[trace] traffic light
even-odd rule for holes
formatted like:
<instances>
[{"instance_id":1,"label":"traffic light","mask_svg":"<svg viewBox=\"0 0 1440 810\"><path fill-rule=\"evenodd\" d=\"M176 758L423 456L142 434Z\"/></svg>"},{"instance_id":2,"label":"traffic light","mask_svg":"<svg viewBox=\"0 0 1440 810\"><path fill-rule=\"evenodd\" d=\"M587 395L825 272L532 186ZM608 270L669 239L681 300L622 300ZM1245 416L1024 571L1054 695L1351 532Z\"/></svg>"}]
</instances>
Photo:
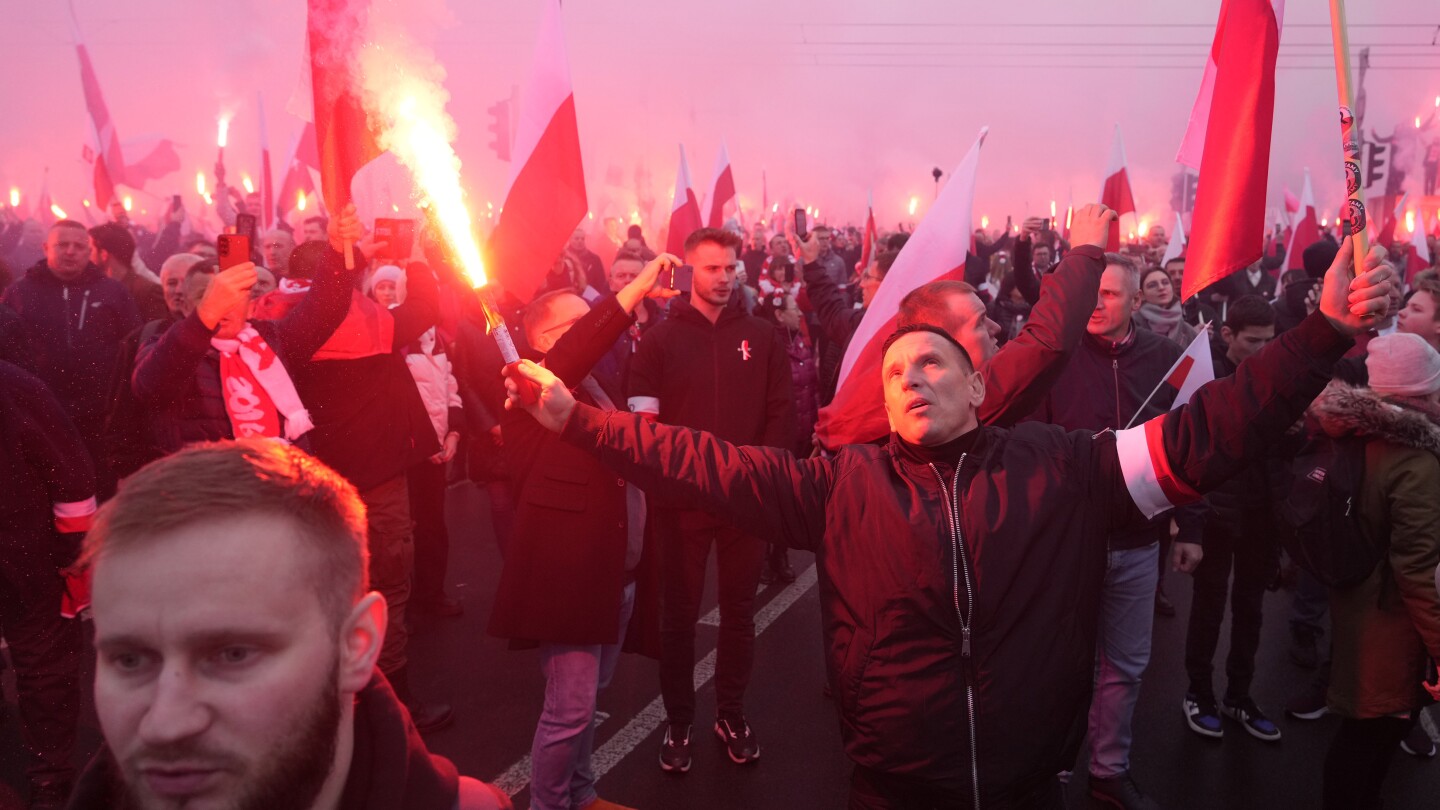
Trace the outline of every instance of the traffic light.
<instances>
[{"instance_id":1,"label":"traffic light","mask_svg":"<svg viewBox=\"0 0 1440 810\"><path fill-rule=\"evenodd\" d=\"M511 103L508 99L496 103L487 109L493 121L488 125L489 131L495 134L494 140L490 143L490 147L499 159L508 163L511 159L511 129L510 125Z\"/></svg>"}]
</instances>

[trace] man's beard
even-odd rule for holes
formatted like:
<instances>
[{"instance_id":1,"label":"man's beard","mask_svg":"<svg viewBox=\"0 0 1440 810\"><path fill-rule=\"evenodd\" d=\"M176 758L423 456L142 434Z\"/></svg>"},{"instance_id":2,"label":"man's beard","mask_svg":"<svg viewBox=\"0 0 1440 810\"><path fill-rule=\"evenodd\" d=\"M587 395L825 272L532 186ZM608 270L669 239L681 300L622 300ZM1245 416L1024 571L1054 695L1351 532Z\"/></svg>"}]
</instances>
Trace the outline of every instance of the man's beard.
<instances>
[{"instance_id":1,"label":"man's beard","mask_svg":"<svg viewBox=\"0 0 1440 810\"><path fill-rule=\"evenodd\" d=\"M306 716L282 739L268 749L267 755L256 763L253 771L240 786L232 803L225 810L310 810L333 768L342 713L339 699L337 659L316 702ZM189 802L172 805L164 801L149 805L135 790L135 786L126 779L120 786L124 793L121 810L151 810L189 807ZM174 749L170 758L181 759L189 753L182 743ZM128 769L136 779L144 779L133 769Z\"/></svg>"}]
</instances>

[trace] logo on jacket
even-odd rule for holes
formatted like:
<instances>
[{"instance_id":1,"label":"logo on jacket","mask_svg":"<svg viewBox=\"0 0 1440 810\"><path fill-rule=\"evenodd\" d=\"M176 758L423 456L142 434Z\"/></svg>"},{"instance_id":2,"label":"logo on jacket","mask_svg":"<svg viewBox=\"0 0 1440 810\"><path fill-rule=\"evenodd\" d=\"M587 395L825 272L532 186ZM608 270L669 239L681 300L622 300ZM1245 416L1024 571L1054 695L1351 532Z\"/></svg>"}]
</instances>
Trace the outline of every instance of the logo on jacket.
<instances>
[{"instance_id":1,"label":"logo on jacket","mask_svg":"<svg viewBox=\"0 0 1440 810\"><path fill-rule=\"evenodd\" d=\"M740 353L743 360L747 361L751 359L752 355L748 339L746 340L742 340L738 350Z\"/></svg>"}]
</instances>

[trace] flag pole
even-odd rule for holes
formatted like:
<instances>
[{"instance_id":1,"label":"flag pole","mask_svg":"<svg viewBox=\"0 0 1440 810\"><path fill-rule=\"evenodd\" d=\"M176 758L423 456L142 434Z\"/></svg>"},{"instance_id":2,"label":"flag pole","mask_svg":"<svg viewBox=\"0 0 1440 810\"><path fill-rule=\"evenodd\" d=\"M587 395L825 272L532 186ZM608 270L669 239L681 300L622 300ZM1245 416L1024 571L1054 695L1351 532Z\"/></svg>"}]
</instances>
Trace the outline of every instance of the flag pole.
<instances>
[{"instance_id":1,"label":"flag pole","mask_svg":"<svg viewBox=\"0 0 1440 810\"><path fill-rule=\"evenodd\" d=\"M1155 395L1159 391L1161 386L1165 384L1174 368L1173 368L1160 380L1141 404L1134 415L1129 422L1125 425L1124 429L1130 429L1148 405ZM1202 321L1200 334L1198 334L1196 340L1202 335L1208 335L1211 323Z\"/></svg>"},{"instance_id":2,"label":"flag pole","mask_svg":"<svg viewBox=\"0 0 1440 810\"><path fill-rule=\"evenodd\" d=\"M1344 0L1330 0L1332 35L1335 58L1340 117L1348 196L1346 213L1355 242L1356 261L1361 264L1369 252L1366 211L1361 184L1359 130L1353 111L1354 94L1351 82L1348 35L1345 17Z\"/></svg>"}]
</instances>

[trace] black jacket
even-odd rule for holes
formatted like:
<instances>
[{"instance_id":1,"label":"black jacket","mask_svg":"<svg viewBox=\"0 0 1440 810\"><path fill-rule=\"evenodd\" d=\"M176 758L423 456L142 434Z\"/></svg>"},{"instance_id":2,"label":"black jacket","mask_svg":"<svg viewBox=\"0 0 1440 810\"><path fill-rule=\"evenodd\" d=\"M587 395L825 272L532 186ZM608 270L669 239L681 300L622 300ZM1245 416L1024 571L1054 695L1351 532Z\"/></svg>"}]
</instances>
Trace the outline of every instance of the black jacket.
<instances>
[{"instance_id":1,"label":"black jacket","mask_svg":"<svg viewBox=\"0 0 1440 810\"><path fill-rule=\"evenodd\" d=\"M788 354L772 325L761 319L747 315L733 303L724 309L714 325L684 299L672 300L669 317L648 331L630 365L627 394L633 411L637 399L658 400L658 419L662 422L710 431L726 440L740 443L788 448L794 443L795 419Z\"/></svg>"},{"instance_id":2,"label":"black jacket","mask_svg":"<svg viewBox=\"0 0 1440 810\"><path fill-rule=\"evenodd\" d=\"M42 571L49 560L44 546L53 542L56 525L54 506L91 500L96 493L92 461L73 424L52 394L39 378L12 363L0 361L0 466L0 540L9 541L20 537L40 541L29 548L36 555ZM0 553L15 553L13 547Z\"/></svg>"},{"instance_id":3,"label":"black jacket","mask_svg":"<svg viewBox=\"0 0 1440 810\"><path fill-rule=\"evenodd\" d=\"M855 309L852 299L833 282L823 266L818 261L803 265L805 292L825 338L819 342L819 405L827 405L834 397L838 381L839 370L848 347L865 314L864 309Z\"/></svg>"},{"instance_id":4,"label":"black jacket","mask_svg":"<svg viewBox=\"0 0 1440 810\"><path fill-rule=\"evenodd\" d=\"M142 324L132 297L120 283L107 277L92 263L74 281L61 281L42 259L4 293L4 302L18 313L27 326L38 375L50 388L90 444L95 442L101 434L108 403L109 383L121 343L127 334Z\"/></svg>"},{"instance_id":5,"label":"black jacket","mask_svg":"<svg viewBox=\"0 0 1440 810\"><path fill-rule=\"evenodd\" d=\"M1070 430L1122 429L1133 422L1137 425L1169 410L1178 391L1169 385L1162 385L1141 412L1141 405L1183 352L1177 344L1155 333L1132 325L1129 336L1118 344L1089 334L1085 336L1032 418ZM1144 526L1135 526L1111 539L1111 548L1118 550L1144 547L1168 535L1169 516ZM1200 542L1187 531L1184 542Z\"/></svg>"},{"instance_id":6,"label":"black jacket","mask_svg":"<svg viewBox=\"0 0 1440 810\"><path fill-rule=\"evenodd\" d=\"M1027 423L1010 430L981 426L968 455L959 460L955 486L891 446L850 445L833 458L797 459L786 451L730 445L708 434L578 405L561 435L648 490L691 500L753 533L816 553L829 679L839 707L846 753L857 765L924 780L971 783L984 808L1008 807L1016 794L1071 767L1085 731L1106 540L1113 531L1144 522L1136 497L1159 509L1153 493L1168 484L1184 502L1222 482L1283 432L1323 388L1348 342L1317 315L1260 352L1235 376L1204 386L1188 405L1124 435Z\"/></svg>"},{"instance_id":7,"label":"black jacket","mask_svg":"<svg viewBox=\"0 0 1440 810\"><path fill-rule=\"evenodd\" d=\"M1274 301L1277 293L1277 281L1270 273L1262 271L1258 283L1252 284L1249 279L1247 271L1242 270L1231 275L1223 282L1224 286L1223 290L1229 297L1231 301L1246 295L1257 295L1268 301Z\"/></svg>"}]
</instances>

